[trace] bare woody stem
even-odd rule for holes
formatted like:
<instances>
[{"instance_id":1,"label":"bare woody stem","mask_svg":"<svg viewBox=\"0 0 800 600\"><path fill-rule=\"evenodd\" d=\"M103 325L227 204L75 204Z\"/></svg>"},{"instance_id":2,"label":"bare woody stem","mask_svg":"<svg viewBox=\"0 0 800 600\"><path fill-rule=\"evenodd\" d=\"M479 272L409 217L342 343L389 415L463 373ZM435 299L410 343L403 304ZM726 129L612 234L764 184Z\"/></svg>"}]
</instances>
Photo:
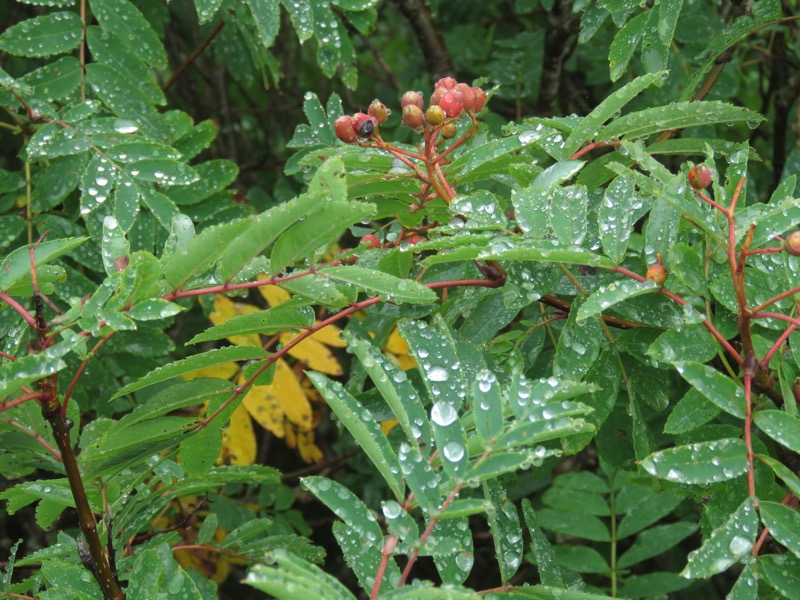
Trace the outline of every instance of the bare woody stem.
<instances>
[{"instance_id":1,"label":"bare woody stem","mask_svg":"<svg viewBox=\"0 0 800 600\"><path fill-rule=\"evenodd\" d=\"M71 441L67 423L61 412L61 405L57 393L57 377L53 375L37 382L38 390L50 396L42 404L42 415L51 425L53 436L60 451L62 460L78 515L81 530L88 546L93 566L93 574L101 587L105 600L116 600L125 598L112 572L109 561L97 531L97 522L90 506Z\"/></svg>"}]
</instances>

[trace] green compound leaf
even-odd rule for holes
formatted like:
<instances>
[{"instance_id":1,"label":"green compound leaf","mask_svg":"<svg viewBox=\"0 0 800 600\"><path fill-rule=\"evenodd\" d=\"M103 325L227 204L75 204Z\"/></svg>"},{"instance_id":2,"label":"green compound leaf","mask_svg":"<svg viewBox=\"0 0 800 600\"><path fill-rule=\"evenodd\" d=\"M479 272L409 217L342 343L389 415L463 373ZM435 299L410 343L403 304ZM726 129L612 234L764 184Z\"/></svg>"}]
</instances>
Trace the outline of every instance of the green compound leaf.
<instances>
[{"instance_id":1,"label":"green compound leaf","mask_svg":"<svg viewBox=\"0 0 800 600\"><path fill-rule=\"evenodd\" d=\"M314 32L314 15L311 6L309 2L298 2L294 0L281 0L281 2L289 14L293 26L300 41L303 42L311 38Z\"/></svg>"},{"instance_id":2,"label":"green compound leaf","mask_svg":"<svg viewBox=\"0 0 800 600\"><path fill-rule=\"evenodd\" d=\"M747 498L722 526L713 531L699 549L690 553L688 559L688 563L681 576L694 579L706 578L725 570L749 556L758 531L758 516L755 510L753 498Z\"/></svg>"},{"instance_id":3,"label":"green compound leaf","mask_svg":"<svg viewBox=\"0 0 800 600\"><path fill-rule=\"evenodd\" d=\"M660 287L655 282L649 281L625 280L616 281L601 287L584 302L577 313L577 320L581 321L601 313L619 302L656 291Z\"/></svg>"},{"instance_id":4,"label":"green compound leaf","mask_svg":"<svg viewBox=\"0 0 800 600\"><path fill-rule=\"evenodd\" d=\"M199 370L233 361L261 359L267 357L269 353L262 349L251 346L230 346L202 353L165 365L154 370L132 383L125 386L109 399L112 400L151 385L158 383Z\"/></svg>"},{"instance_id":5,"label":"green compound leaf","mask_svg":"<svg viewBox=\"0 0 800 600\"><path fill-rule=\"evenodd\" d=\"M757 412L754 416L754 420L757 426L778 443L795 452L800 452L800 419L783 411L775 410L765 410Z\"/></svg>"},{"instance_id":6,"label":"green compound leaf","mask_svg":"<svg viewBox=\"0 0 800 600\"><path fill-rule=\"evenodd\" d=\"M50 14L25 20L7 29L0 37L0 49L13 55L25 57L45 57L70 51L79 45L81 37L81 19L76 13L64 11Z\"/></svg>"},{"instance_id":7,"label":"green compound leaf","mask_svg":"<svg viewBox=\"0 0 800 600\"><path fill-rule=\"evenodd\" d=\"M270 553L269 557L275 562L277 566L268 566L264 564L257 564L252 567L243 582L280 600L293 600L301 597L337 600L355 600L355 596L345 588L342 583L316 566L284 550L277 550Z\"/></svg>"},{"instance_id":8,"label":"green compound leaf","mask_svg":"<svg viewBox=\"0 0 800 600\"><path fill-rule=\"evenodd\" d=\"M270 309L234 317L221 324L207 329L187 342L187 344L194 344L206 341L228 338L235 335L242 335L254 333L265 335L271 335L289 330L308 327L312 325L314 316L313 310L306 306L288 306L283 304Z\"/></svg>"},{"instance_id":9,"label":"green compound leaf","mask_svg":"<svg viewBox=\"0 0 800 600\"><path fill-rule=\"evenodd\" d=\"M122 44L127 47L135 46L137 55L143 60L154 67L160 69L167 68L167 58L164 47L159 38L139 9L127 0L89 0L92 13L104 29L108 30L121 40Z\"/></svg>"},{"instance_id":10,"label":"green compound leaf","mask_svg":"<svg viewBox=\"0 0 800 600\"><path fill-rule=\"evenodd\" d=\"M320 248L326 246L336 240L346 228L373 214L375 209L375 205L356 202L333 201L326 204L323 211L317 212L294 224L277 240L271 254L270 263L270 272L274 275L300 260L307 258Z\"/></svg>"},{"instance_id":11,"label":"green compound leaf","mask_svg":"<svg viewBox=\"0 0 800 600\"><path fill-rule=\"evenodd\" d=\"M610 46L608 55L609 63L610 77L612 81L617 81L623 74L627 72L628 65L642 37L648 21L649 11L644 11L627 22L617 33Z\"/></svg>"},{"instance_id":12,"label":"green compound leaf","mask_svg":"<svg viewBox=\"0 0 800 600\"><path fill-rule=\"evenodd\" d=\"M781 592L784 597L795 600L799 597L797 592L800 590L800 561L789 554L773 555L759 556L758 562L759 572L763 572L772 586Z\"/></svg>"},{"instance_id":13,"label":"green compound leaf","mask_svg":"<svg viewBox=\"0 0 800 600\"><path fill-rule=\"evenodd\" d=\"M220 273L225 281L229 281L251 260L265 251L285 231L296 222L322 209L325 201L324 196L320 193L306 193L270 209L260 214L252 220L248 228L239 234L226 248L220 261Z\"/></svg>"},{"instance_id":14,"label":"green compound leaf","mask_svg":"<svg viewBox=\"0 0 800 600\"><path fill-rule=\"evenodd\" d=\"M404 484L401 479L398 459L381 428L380 424L369 411L359 404L357 400L338 382L334 381L319 373L311 372L306 374L342 423L348 430L373 463L384 478L398 501L403 499Z\"/></svg>"},{"instance_id":15,"label":"green compound leaf","mask_svg":"<svg viewBox=\"0 0 800 600\"><path fill-rule=\"evenodd\" d=\"M701 125L709 125L717 123L726 123L745 122L754 126L763 121L764 117L753 111L718 101L707 101L703 102L683 102L646 109L620 117L602 129L595 137L605 140L618 138L631 139L663 131Z\"/></svg>"},{"instance_id":16,"label":"green compound leaf","mask_svg":"<svg viewBox=\"0 0 800 600\"><path fill-rule=\"evenodd\" d=\"M278 0L246 0L254 20L260 41L264 48L268 48L272 46L280 28L280 5Z\"/></svg>"},{"instance_id":17,"label":"green compound leaf","mask_svg":"<svg viewBox=\"0 0 800 600\"><path fill-rule=\"evenodd\" d=\"M675 366L681 376L708 400L721 409L736 417L743 419L745 405L743 389L732 380L713 368L696 362L676 362Z\"/></svg>"},{"instance_id":18,"label":"green compound leaf","mask_svg":"<svg viewBox=\"0 0 800 600\"><path fill-rule=\"evenodd\" d=\"M800 497L800 478L790 469L778 461L768 456L762 455L756 455L756 458L768 465L793 493L799 497Z\"/></svg>"},{"instance_id":19,"label":"green compound leaf","mask_svg":"<svg viewBox=\"0 0 800 600\"><path fill-rule=\"evenodd\" d=\"M164 265L164 274L173 291L184 287L194 279L211 268L217 260L225 251L228 244L237 238L250 224L246 219L207 228L182 247L176 250L168 259Z\"/></svg>"},{"instance_id":20,"label":"green compound leaf","mask_svg":"<svg viewBox=\"0 0 800 600\"><path fill-rule=\"evenodd\" d=\"M487 370L482 370L476 377L472 385L473 411L477 433L486 445L490 446L493 440L503 431L503 406L500 386L495 375Z\"/></svg>"},{"instance_id":21,"label":"green compound leaf","mask_svg":"<svg viewBox=\"0 0 800 600\"><path fill-rule=\"evenodd\" d=\"M400 278L380 271L357 266L334 266L318 270L320 274L338 281L350 284L374 294L380 295L381 300L398 304L408 303L415 304L424 304L436 302L438 296L434 291L413 280Z\"/></svg>"},{"instance_id":22,"label":"green compound leaf","mask_svg":"<svg viewBox=\"0 0 800 600\"><path fill-rule=\"evenodd\" d=\"M760 502L760 512L763 523L769 530L771 535L798 557L800 557L800 513L780 503L765 501Z\"/></svg>"},{"instance_id":23,"label":"green compound leaf","mask_svg":"<svg viewBox=\"0 0 800 600\"><path fill-rule=\"evenodd\" d=\"M388 358L369 342L359 338L346 330L341 335L357 357L388 405L406 434L409 443L415 445L419 437L429 448L432 437L430 423L419 395L405 373L393 364ZM401 468L406 476L406 465L413 469L413 463L405 463L401 450ZM416 458L418 453L412 453L410 449L405 452ZM413 490L417 499L421 502L417 490Z\"/></svg>"},{"instance_id":24,"label":"green compound leaf","mask_svg":"<svg viewBox=\"0 0 800 600\"><path fill-rule=\"evenodd\" d=\"M18 282L31 274L32 261L38 268L68 253L89 239L85 237L79 237L48 241L25 246L16 249L7 255L0 264L0 292L7 292ZM31 258L30 247L36 247Z\"/></svg>"},{"instance_id":25,"label":"green compound leaf","mask_svg":"<svg viewBox=\"0 0 800 600\"><path fill-rule=\"evenodd\" d=\"M517 509L513 502L509 500L505 489L498 480L487 480L483 485L485 498L493 509L485 511L494 542L495 552L499 565L502 581L506 582L516 573L522 561L523 554L522 537L522 530Z\"/></svg>"},{"instance_id":26,"label":"green compound leaf","mask_svg":"<svg viewBox=\"0 0 800 600\"><path fill-rule=\"evenodd\" d=\"M604 253L616 263L620 263L625 256L630 239L631 231L632 205L637 201L634 197L635 191L635 183L632 177L621 174L608 187L604 193L604 197L599 209L598 218L601 243Z\"/></svg>"},{"instance_id":27,"label":"green compound leaf","mask_svg":"<svg viewBox=\"0 0 800 600\"><path fill-rule=\"evenodd\" d=\"M640 464L651 475L677 483L690 484L710 484L730 480L747 471L747 449L743 440L734 438L723 439L674 447L654 453L643 459Z\"/></svg>"},{"instance_id":28,"label":"green compound leaf","mask_svg":"<svg viewBox=\"0 0 800 600\"><path fill-rule=\"evenodd\" d=\"M564 143L564 158L569 157L586 142L593 139L595 135L602 125L616 114L626 105L648 87L654 83L664 79L667 74L666 70L658 72L646 74L631 81L615 92L611 94L576 125Z\"/></svg>"}]
</instances>

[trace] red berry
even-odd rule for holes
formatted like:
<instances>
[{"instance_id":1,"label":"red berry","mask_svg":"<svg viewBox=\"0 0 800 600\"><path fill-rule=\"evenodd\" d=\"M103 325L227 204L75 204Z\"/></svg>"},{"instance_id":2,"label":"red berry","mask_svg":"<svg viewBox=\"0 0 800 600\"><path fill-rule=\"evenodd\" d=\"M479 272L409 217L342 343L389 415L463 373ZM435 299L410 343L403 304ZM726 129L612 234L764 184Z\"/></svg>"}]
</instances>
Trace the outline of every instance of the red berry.
<instances>
[{"instance_id":1,"label":"red berry","mask_svg":"<svg viewBox=\"0 0 800 600\"><path fill-rule=\"evenodd\" d=\"M441 133L444 139L451 139L455 137L457 133L457 128L455 123L451 121L446 124L442 127Z\"/></svg>"},{"instance_id":2,"label":"red berry","mask_svg":"<svg viewBox=\"0 0 800 600\"><path fill-rule=\"evenodd\" d=\"M436 88L430 98L429 105L438 105L443 94L448 91L445 87Z\"/></svg>"},{"instance_id":3,"label":"red berry","mask_svg":"<svg viewBox=\"0 0 800 600\"><path fill-rule=\"evenodd\" d=\"M464 83L460 83L456 86L456 90L460 92L463 96L464 102L463 102L465 110L472 110L477 100L477 95L474 88Z\"/></svg>"},{"instance_id":4,"label":"red berry","mask_svg":"<svg viewBox=\"0 0 800 600\"><path fill-rule=\"evenodd\" d=\"M440 106L436 105L432 105L428 107L425 113L425 117L428 122L432 125L436 126L441 124L445 120L446 116L444 110Z\"/></svg>"},{"instance_id":5,"label":"red berry","mask_svg":"<svg viewBox=\"0 0 800 600\"><path fill-rule=\"evenodd\" d=\"M381 248L381 243L377 237L373 234L366 234L360 238L360 244L368 244L368 248Z\"/></svg>"},{"instance_id":6,"label":"red berry","mask_svg":"<svg viewBox=\"0 0 800 600\"><path fill-rule=\"evenodd\" d=\"M696 190L704 189L709 186L712 180L712 172L710 168L702 162L700 164L693 166L688 173L688 180L692 188Z\"/></svg>"},{"instance_id":7,"label":"red berry","mask_svg":"<svg viewBox=\"0 0 800 600\"><path fill-rule=\"evenodd\" d=\"M416 245L426 240L421 236L417 235L413 235L406 239L405 242L411 245Z\"/></svg>"},{"instance_id":8,"label":"red berry","mask_svg":"<svg viewBox=\"0 0 800 600\"><path fill-rule=\"evenodd\" d=\"M390 113L390 112L387 108L383 103L376 99L370 105L368 109L368 115L372 116L377 120L378 124L382 124L386 122Z\"/></svg>"},{"instance_id":9,"label":"red berry","mask_svg":"<svg viewBox=\"0 0 800 600\"><path fill-rule=\"evenodd\" d=\"M456 87L458 83L454 78L450 77L445 77L438 80L434 86L434 89L443 88L446 90L448 90Z\"/></svg>"},{"instance_id":10,"label":"red berry","mask_svg":"<svg viewBox=\"0 0 800 600\"><path fill-rule=\"evenodd\" d=\"M423 110L424 105L424 101L422 96L420 92L412 91L406 91L401 98L401 108L404 108L409 105L414 105Z\"/></svg>"},{"instance_id":11,"label":"red berry","mask_svg":"<svg viewBox=\"0 0 800 600\"><path fill-rule=\"evenodd\" d=\"M375 117L362 113L356 113L353 117L353 127L358 138L365 139L370 137L377 128L378 123Z\"/></svg>"},{"instance_id":12,"label":"red berry","mask_svg":"<svg viewBox=\"0 0 800 600\"><path fill-rule=\"evenodd\" d=\"M473 87L473 91L476 97L475 103L472 109L475 113L479 113L483 110L487 97L486 93L483 89L478 87Z\"/></svg>"},{"instance_id":13,"label":"red berry","mask_svg":"<svg viewBox=\"0 0 800 600\"><path fill-rule=\"evenodd\" d=\"M800 231L796 231L791 234L787 236L784 242L784 248L787 253L794 256L800 256Z\"/></svg>"},{"instance_id":14,"label":"red berry","mask_svg":"<svg viewBox=\"0 0 800 600\"><path fill-rule=\"evenodd\" d=\"M403 124L413 129L419 129L423 124L423 118L424 116L421 108L415 105L408 105L403 108L402 119Z\"/></svg>"},{"instance_id":15,"label":"red berry","mask_svg":"<svg viewBox=\"0 0 800 600\"><path fill-rule=\"evenodd\" d=\"M349 144L357 142L357 137L353 125L353 121L352 117L345 115L336 119L334 123L335 132L338 138L342 141Z\"/></svg>"},{"instance_id":16,"label":"red berry","mask_svg":"<svg viewBox=\"0 0 800 600\"><path fill-rule=\"evenodd\" d=\"M438 103L448 117L457 117L464 109L464 98L462 93L452 90L444 93L441 97Z\"/></svg>"}]
</instances>

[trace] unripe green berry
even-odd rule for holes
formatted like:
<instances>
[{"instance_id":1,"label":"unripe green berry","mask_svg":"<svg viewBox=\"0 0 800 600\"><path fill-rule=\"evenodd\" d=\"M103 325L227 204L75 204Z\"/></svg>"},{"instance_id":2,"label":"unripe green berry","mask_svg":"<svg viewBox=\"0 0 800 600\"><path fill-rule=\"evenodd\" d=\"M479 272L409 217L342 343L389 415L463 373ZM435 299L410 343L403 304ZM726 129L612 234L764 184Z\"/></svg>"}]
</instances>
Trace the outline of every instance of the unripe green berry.
<instances>
[{"instance_id":1,"label":"unripe green berry","mask_svg":"<svg viewBox=\"0 0 800 600\"><path fill-rule=\"evenodd\" d=\"M403 108L402 119L403 124L413 129L419 129L423 124L424 115L422 111L417 105L408 105Z\"/></svg>"},{"instance_id":2,"label":"unripe green berry","mask_svg":"<svg viewBox=\"0 0 800 600\"><path fill-rule=\"evenodd\" d=\"M711 169L703 163L693 166L688 173L688 180L692 188L696 190L704 189L709 186L712 180L713 176Z\"/></svg>"},{"instance_id":3,"label":"unripe green berry","mask_svg":"<svg viewBox=\"0 0 800 600\"><path fill-rule=\"evenodd\" d=\"M451 121L443 126L441 132L442 137L446 139L451 139L455 137L457 133L457 127L455 123Z\"/></svg>"},{"instance_id":4,"label":"unripe green berry","mask_svg":"<svg viewBox=\"0 0 800 600\"><path fill-rule=\"evenodd\" d=\"M390 113L390 112L387 108L383 103L376 99L370 105L368 109L368 115L372 116L377 120L378 124L382 124L386 122Z\"/></svg>"},{"instance_id":5,"label":"unripe green berry","mask_svg":"<svg viewBox=\"0 0 800 600\"><path fill-rule=\"evenodd\" d=\"M436 105L432 105L428 107L425 113L425 117L429 124L436 126L439 125L444 121L446 116L444 110L440 106Z\"/></svg>"}]
</instances>

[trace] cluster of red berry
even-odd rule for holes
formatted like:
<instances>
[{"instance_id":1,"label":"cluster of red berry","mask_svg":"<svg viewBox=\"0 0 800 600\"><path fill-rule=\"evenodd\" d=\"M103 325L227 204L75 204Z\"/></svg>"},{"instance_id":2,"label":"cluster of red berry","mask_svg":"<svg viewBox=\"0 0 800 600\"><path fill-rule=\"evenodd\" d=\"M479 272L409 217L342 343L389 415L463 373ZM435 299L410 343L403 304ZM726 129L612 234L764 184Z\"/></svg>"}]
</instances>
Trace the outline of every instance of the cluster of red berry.
<instances>
[{"instance_id":1,"label":"cluster of red berry","mask_svg":"<svg viewBox=\"0 0 800 600\"><path fill-rule=\"evenodd\" d=\"M419 129L428 126L435 128L441 127L441 134L446 140L455 137L457 130L453 120L465 112L475 114L483 109L487 96L483 89L458 82L453 77L444 77L435 84L433 93L430 98L428 107L425 111L424 100L421 92L408 91L401 97L402 123L414 129ZM370 105L367 113L357 113L351 116L347 115L337 118L334 125L337 138L346 143L352 143L369 138L380 125L386 121L391 113L381 101L375 99Z\"/></svg>"}]
</instances>

